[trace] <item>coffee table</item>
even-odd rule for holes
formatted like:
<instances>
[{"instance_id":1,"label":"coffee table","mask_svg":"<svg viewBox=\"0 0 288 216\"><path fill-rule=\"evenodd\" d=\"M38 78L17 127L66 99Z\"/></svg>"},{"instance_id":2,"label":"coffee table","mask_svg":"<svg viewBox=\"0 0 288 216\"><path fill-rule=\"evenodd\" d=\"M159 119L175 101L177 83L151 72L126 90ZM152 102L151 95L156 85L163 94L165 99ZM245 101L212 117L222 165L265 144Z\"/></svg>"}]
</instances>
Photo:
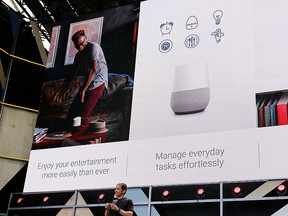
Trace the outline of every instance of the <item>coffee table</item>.
<instances>
[{"instance_id":1,"label":"coffee table","mask_svg":"<svg viewBox=\"0 0 288 216\"><path fill-rule=\"evenodd\" d=\"M94 133L78 132L72 133L72 136L65 138L66 139L68 139L76 141L82 141L82 142L87 140L87 142L87 144L91 144L88 141L89 140L92 140L99 139L99 143L101 143L105 142L106 136L106 131L104 132ZM32 149L41 149L46 148L61 147L63 143L64 139L57 139L58 140L47 139L43 139L41 142L32 144Z\"/></svg>"}]
</instances>

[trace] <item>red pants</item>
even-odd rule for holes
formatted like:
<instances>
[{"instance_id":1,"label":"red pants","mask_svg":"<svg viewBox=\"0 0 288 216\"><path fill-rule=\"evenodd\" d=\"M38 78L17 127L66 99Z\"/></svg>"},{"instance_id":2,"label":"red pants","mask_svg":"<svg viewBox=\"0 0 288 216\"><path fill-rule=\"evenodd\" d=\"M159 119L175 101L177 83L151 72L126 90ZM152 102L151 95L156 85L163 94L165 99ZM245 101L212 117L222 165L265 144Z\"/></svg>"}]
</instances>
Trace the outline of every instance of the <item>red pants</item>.
<instances>
[{"instance_id":1,"label":"red pants","mask_svg":"<svg viewBox=\"0 0 288 216\"><path fill-rule=\"evenodd\" d=\"M105 88L105 87L104 83L98 87L92 90L86 92L83 104L81 101L81 92L78 93L74 99L67 114L66 120L67 118L68 127L71 128L73 124L73 119L78 116L81 116L81 126L86 127L90 126L89 125L89 119L92 111L102 94Z\"/></svg>"}]
</instances>

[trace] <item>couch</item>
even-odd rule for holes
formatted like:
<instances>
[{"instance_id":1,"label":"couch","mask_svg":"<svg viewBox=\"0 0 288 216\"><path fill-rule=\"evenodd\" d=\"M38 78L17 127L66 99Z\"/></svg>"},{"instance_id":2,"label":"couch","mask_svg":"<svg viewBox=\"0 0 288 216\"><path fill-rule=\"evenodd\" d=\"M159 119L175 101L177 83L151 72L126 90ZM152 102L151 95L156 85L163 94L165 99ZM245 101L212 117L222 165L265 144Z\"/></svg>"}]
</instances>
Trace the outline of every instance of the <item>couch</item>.
<instances>
[{"instance_id":1,"label":"couch","mask_svg":"<svg viewBox=\"0 0 288 216\"><path fill-rule=\"evenodd\" d=\"M121 141L128 140L130 123L131 108L133 88L133 84L132 80L129 76L113 74L109 74L108 89L105 89L100 99L94 108L89 121L93 121L98 119L102 119L106 121L106 126L109 130L107 134L105 142ZM45 82L43 86L40 107L40 111L37 120L36 127L46 127L49 129L47 133L65 130L66 124L65 118L70 106L80 87L84 77L77 77L70 83L65 92L57 103L53 102L52 98L59 87L60 87L64 80L62 79L53 81Z\"/></svg>"}]
</instances>

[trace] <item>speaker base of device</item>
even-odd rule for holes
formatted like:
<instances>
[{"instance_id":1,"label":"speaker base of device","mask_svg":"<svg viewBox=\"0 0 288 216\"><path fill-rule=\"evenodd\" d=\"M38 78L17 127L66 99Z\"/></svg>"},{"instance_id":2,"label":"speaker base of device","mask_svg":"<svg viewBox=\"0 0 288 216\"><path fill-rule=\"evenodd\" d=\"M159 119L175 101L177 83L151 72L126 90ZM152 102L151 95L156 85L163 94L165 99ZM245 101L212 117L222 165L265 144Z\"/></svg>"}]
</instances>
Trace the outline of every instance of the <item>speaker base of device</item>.
<instances>
[{"instance_id":1,"label":"speaker base of device","mask_svg":"<svg viewBox=\"0 0 288 216\"><path fill-rule=\"evenodd\" d=\"M182 91L174 92L171 93L170 105L173 112L178 115L189 114L191 114L201 112L205 110L210 100L210 92L209 87L205 87L205 88L194 89Z\"/></svg>"},{"instance_id":2,"label":"speaker base of device","mask_svg":"<svg viewBox=\"0 0 288 216\"><path fill-rule=\"evenodd\" d=\"M186 112L173 112L177 115L181 115L192 114L201 112L205 110L206 109L203 109L194 111Z\"/></svg>"}]
</instances>

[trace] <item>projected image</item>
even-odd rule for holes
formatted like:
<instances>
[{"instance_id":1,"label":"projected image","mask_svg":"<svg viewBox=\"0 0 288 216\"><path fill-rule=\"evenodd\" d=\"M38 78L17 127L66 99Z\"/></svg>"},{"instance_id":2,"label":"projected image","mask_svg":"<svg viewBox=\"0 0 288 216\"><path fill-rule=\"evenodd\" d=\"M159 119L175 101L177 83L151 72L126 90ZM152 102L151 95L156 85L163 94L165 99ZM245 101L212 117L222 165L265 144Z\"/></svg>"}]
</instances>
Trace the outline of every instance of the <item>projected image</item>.
<instances>
[{"instance_id":1,"label":"projected image","mask_svg":"<svg viewBox=\"0 0 288 216\"><path fill-rule=\"evenodd\" d=\"M90 20L73 23L70 24L69 32L68 41L65 58L65 65L72 64L77 51L74 46L71 40L70 40L73 34L78 31L82 29L84 29L86 33L87 40L91 42L95 42L99 44L101 44L102 29L103 23L103 17L99 17L99 18L92 19Z\"/></svg>"},{"instance_id":2,"label":"projected image","mask_svg":"<svg viewBox=\"0 0 288 216\"><path fill-rule=\"evenodd\" d=\"M270 92L260 93L256 94L256 99L257 119L257 123L258 127L267 127L274 126L287 125L288 123L288 114L287 110L288 98L288 90L284 90L282 91Z\"/></svg>"},{"instance_id":3,"label":"projected image","mask_svg":"<svg viewBox=\"0 0 288 216\"><path fill-rule=\"evenodd\" d=\"M115 181L126 182L131 186L142 187L223 182L240 182L263 179L287 179L287 139L286 135L288 127L283 126L287 113L275 123L275 116L280 117L280 107L287 108L286 96L288 91L288 64L286 60L288 56L288 30L279 34L279 22L284 26L288 26L287 7L277 7L271 1L265 0L265 7L257 1L210 1L182 0L180 5L166 0L142 1L139 17L139 30L137 34L137 52L135 61L135 34L138 24L137 5L121 8L121 16L116 16L118 11L111 10L83 19L88 20L103 17L103 25L100 45L108 67L108 85L113 83L112 78L126 77L132 84L127 87L126 81L115 99L114 94L107 100L98 100L89 119L89 129L82 133L83 115L72 115L70 123L71 130L66 131L68 113L83 82L83 76L72 80L70 91L65 94L69 102L61 98L57 104L51 102L73 65L64 65L65 53L70 23L61 25L61 31L57 56L54 67L47 71L40 114L37 123L40 135L43 128L46 139L34 144L34 149L46 146L64 146L79 145L74 147L50 149L46 151L32 150L30 156L24 192L40 191L75 190L91 188L107 188L115 186ZM73 43L78 50L83 49L88 39L80 32ZM261 108L265 112L265 107L270 121L259 115ZM268 9L271 16L267 23L262 20ZM269 190L261 195L261 199L271 193L271 187L265 184ZM221 41L217 42L217 35L210 35L218 29ZM167 206L156 208L162 216ZM83 144L104 142L106 144L78 146ZM122 122L130 118L131 107L131 125ZM130 96L133 90L132 107L131 99L126 101L126 96ZM270 39L265 36L273 36L273 43L267 43ZM119 31L110 30L114 24ZM74 23L84 21L77 18ZM271 28L265 28L268 22ZM140 171L146 175L139 175Z\"/></svg>"},{"instance_id":4,"label":"projected image","mask_svg":"<svg viewBox=\"0 0 288 216\"><path fill-rule=\"evenodd\" d=\"M50 43L50 47L47 60L46 68L49 68L54 67L56 55L58 43L59 37L61 26L55 26L54 28L53 26L52 33Z\"/></svg>"},{"instance_id":5,"label":"projected image","mask_svg":"<svg viewBox=\"0 0 288 216\"><path fill-rule=\"evenodd\" d=\"M128 140L129 136L130 119L133 88L134 82L134 70L135 52L138 22L139 4L133 4L104 11L78 18L71 23L63 23L57 28L58 42L57 57L55 60L54 66L46 70L46 80L43 86L42 97L33 140L33 149L91 144ZM56 56L56 50L54 46L53 55ZM115 18L119 21L114 22ZM66 53L62 52L66 49Z\"/></svg>"},{"instance_id":6,"label":"projected image","mask_svg":"<svg viewBox=\"0 0 288 216\"><path fill-rule=\"evenodd\" d=\"M137 61L135 71L135 80L134 93L142 100L133 101L131 118L130 139L154 138L161 137L240 129L256 127L254 97L255 93L253 77L255 72L253 59L254 41L251 22L248 16L241 16L239 10L221 2L210 4L203 10L195 7L193 3L186 2L185 6L165 3L165 9L161 15L157 12L162 2L158 2L152 8L148 4L141 6L141 14L139 36L140 40L137 45ZM247 4L238 3L240 8L248 8ZM176 8L182 13L175 14L170 12ZM239 15L241 19L235 19ZM239 24L244 28L238 28ZM238 107L245 107L244 110ZM157 91L150 90L157 89Z\"/></svg>"}]
</instances>

